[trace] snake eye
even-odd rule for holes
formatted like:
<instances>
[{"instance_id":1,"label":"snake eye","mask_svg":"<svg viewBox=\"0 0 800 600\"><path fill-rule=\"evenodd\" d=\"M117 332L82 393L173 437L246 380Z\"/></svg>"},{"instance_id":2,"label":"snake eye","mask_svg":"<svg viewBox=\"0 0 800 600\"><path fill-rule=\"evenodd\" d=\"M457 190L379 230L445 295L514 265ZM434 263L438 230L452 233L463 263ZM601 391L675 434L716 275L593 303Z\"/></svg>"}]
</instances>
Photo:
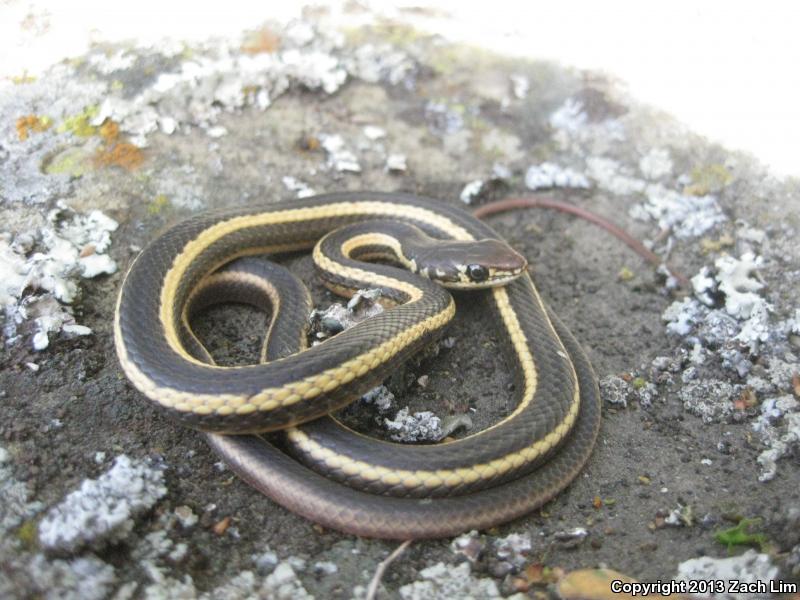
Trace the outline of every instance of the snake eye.
<instances>
[{"instance_id":1,"label":"snake eye","mask_svg":"<svg viewBox=\"0 0 800 600\"><path fill-rule=\"evenodd\" d=\"M482 282L487 280L489 276L489 272L487 268L481 265L476 264L472 264L467 266L467 274L470 280L477 282Z\"/></svg>"}]
</instances>

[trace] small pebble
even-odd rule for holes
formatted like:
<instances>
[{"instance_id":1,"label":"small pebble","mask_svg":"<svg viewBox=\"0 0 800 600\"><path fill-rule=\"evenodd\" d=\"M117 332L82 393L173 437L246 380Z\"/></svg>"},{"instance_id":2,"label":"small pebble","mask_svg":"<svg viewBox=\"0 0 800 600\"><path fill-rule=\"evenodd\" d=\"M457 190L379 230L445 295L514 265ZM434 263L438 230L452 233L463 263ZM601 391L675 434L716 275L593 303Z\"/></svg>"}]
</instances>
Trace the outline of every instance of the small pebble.
<instances>
[{"instance_id":1,"label":"small pebble","mask_svg":"<svg viewBox=\"0 0 800 600\"><path fill-rule=\"evenodd\" d=\"M199 519L193 512L189 506L183 505L176 508L174 512L180 524L183 528L187 528L191 527L197 523Z\"/></svg>"},{"instance_id":2,"label":"small pebble","mask_svg":"<svg viewBox=\"0 0 800 600\"><path fill-rule=\"evenodd\" d=\"M314 572L323 575L330 575L334 574L338 571L338 567L335 563L328 561L319 561L314 563L313 568Z\"/></svg>"},{"instance_id":3,"label":"small pebble","mask_svg":"<svg viewBox=\"0 0 800 600\"><path fill-rule=\"evenodd\" d=\"M231 523L231 516L227 516L216 523L212 528L215 534L222 535L226 532L229 527Z\"/></svg>"},{"instance_id":4,"label":"small pebble","mask_svg":"<svg viewBox=\"0 0 800 600\"><path fill-rule=\"evenodd\" d=\"M489 572L493 577L500 578L504 577L513 571L514 567L512 564L506 561L496 561L491 564L489 568Z\"/></svg>"},{"instance_id":5,"label":"small pebble","mask_svg":"<svg viewBox=\"0 0 800 600\"><path fill-rule=\"evenodd\" d=\"M291 556L286 559L286 561L292 568L295 572L305 571L307 567L307 561L300 557L295 556Z\"/></svg>"},{"instance_id":6,"label":"small pebble","mask_svg":"<svg viewBox=\"0 0 800 600\"><path fill-rule=\"evenodd\" d=\"M267 551L255 557L254 562L257 570L261 575L266 575L272 572L279 562L278 558L275 552L271 551Z\"/></svg>"},{"instance_id":7,"label":"small pebble","mask_svg":"<svg viewBox=\"0 0 800 600\"><path fill-rule=\"evenodd\" d=\"M387 157L386 162L386 170L390 172L405 172L407 169L407 160L405 154L392 154Z\"/></svg>"}]
</instances>

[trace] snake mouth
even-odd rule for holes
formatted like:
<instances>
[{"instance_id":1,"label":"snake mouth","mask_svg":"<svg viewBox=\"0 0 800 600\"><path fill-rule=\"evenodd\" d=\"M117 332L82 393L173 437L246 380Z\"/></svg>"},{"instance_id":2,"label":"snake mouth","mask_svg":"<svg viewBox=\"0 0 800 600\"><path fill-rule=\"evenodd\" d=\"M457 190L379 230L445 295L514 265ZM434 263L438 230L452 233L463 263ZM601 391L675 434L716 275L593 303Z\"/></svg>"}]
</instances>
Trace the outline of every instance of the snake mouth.
<instances>
[{"instance_id":1,"label":"snake mouth","mask_svg":"<svg viewBox=\"0 0 800 600\"><path fill-rule=\"evenodd\" d=\"M469 279L461 279L453 281L444 282L440 282L443 286L449 289L472 290L488 289L505 286L520 277L527 270L527 262L525 267L515 269L510 271L502 270L492 270L486 280L481 282L477 282Z\"/></svg>"}]
</instances>

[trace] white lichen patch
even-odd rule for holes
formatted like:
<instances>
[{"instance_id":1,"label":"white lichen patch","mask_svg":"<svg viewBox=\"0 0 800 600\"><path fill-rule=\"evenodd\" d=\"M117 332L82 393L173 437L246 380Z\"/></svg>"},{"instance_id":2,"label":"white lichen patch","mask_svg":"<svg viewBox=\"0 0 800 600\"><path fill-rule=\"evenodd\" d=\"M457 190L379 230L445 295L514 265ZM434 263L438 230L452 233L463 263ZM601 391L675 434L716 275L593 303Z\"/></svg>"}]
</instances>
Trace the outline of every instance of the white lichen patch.
<instances>
[{"instance_id":1,"label":"white lichen patch","mask_svg":"<svg viewBox=\"0 0 800 600\"><path fill-rule=\"evenodd\" d=\"M549 123L553 130L553 137L556 143L564 150L570 151L577 155L584 156L590 155L595 156L602 155L609 151L617 144L627 139L624 124L614 116L600 119L591 119L585 110L584 103L580 100L573 98L569 98L549 116Z\"/></svg>"},{"instance_id":2,"label":"white lichen patch","mask_svg":"<svg viewBox=\"0 0 800 600\"><path fill-rule=\"evenodd\" d=\"M347 78L347 73L336 57L323 50L302 51L298 49L292 49L283 53L281 58L286 68L286 72L289 77L294 79L306 88L313 90L321 89L328 94L332 94L343 85Z\"/></svg>"},{"instance_id":3,"label":"white lichen patch","mask_svg":"<svg viewBox=\"0 0 800 600\"><path fill-rule=\"evenodd\" d=\"M43 554L36 554L27 567L32 585L41 596L47 600L101 600L108 597L117 582L114 567L93 556L80 557L70 560L48 560Z\"/></svg>"},{"instance_id":4,"label":"white lichen patch","mask_svg":"<svg viewBox=\"0 0 800 600\"><path fill-rule=\"evenodd\" d=\"M441 419L429 410L410 414L407 406L398 411L393 419L384 419L384 425L390 433L390 438L395 441L404 442L438 441L444 437Z\"/></svg>"},{"instance_id":5,"label":"white lichen patch","mask_svg":"<svg viewBox=\"0 0 800 600\"><path fill-rule=\"evenodd\" d=\"M576 135L588 124L588 117L584 110L583 103L573 98L568 98L557 110L552 113L549 119L550 125L557 130L563 131Z\"/></svg>"},{"instance_id":6,"label":"white lichen patch","mask_svg":"<svg viewBox=\"0 0 800 600\"><path fill-rule=\"evenodd\" d=\"M486 154L498 157L500 159L514 162L525 158L526 154L522 147L522 143L519 137L516 135L498 128L492 128L480 135L480 144L482 149Z\"/></svg>"},{"instance_id":7,"label":"white lichen patch","mask_svg":"<svg viewBox=\"0 0 800 600\"><path fill-rule=\"evenodd\" d=\"M385 138L387 134L386 130L380 127L372 125L369 125L364 127L362 131L364 135L368 140L375 141Z\"/></svg>"},{"instance_id":8,"label":"white lichen patch","mask_svg":"<svg viewBox=\"0 0 800 600\"><path fill-rule=\"evenodd\" d=\"M197 523L199 519L198 517L189 506L183 505L178 507L174 510L174 514L178 522L183 529L188 529L192 527Z\"/></svg>"},{"instance_id":9,"label":"white lichen patch","mask_svg":"<svg viewBox=\"0 0 800 600\"><path fill-rule=\"evenodd\" d=\"M466 184L459 195L460 200L466 204L471 204L474 199L479 195L482 190L484 185L484 181L480 179L476 179Z\"/></svg>"},{"instance_id":10,"label":"white lichen patch","mask_svg":"<svg viewBox=\"0 0 800 600\"><path fill-rule=\"evenodd\" d=\"M463 556L472 563L475 563L483 554L485 547L485 538L479 535L478 530L472 530L453 539L449 546L455 554Z\"/></svg>"},{"instance_id":11,"label":"white lichen patch","mask_svg":"<svg viewBox=\"0 0 800 600\"><path fill-rule=\"evenodd\" d=\"M373 404L379 412L385 412L391 409L394 403L395 397L393 393L385 386L381 385L369 391L362 396L362 401L369 404Z\"/></svg>"},{"instance_id":12,"label":"white lichen patch","mask_svg":"<svg viewBox=\"0 0 800 600\"><path fill-rule=\"evenodd\" d=\"M60 201L56 208L48 213L46 225L34 231L20 234L14 238L9 234L0 234L0 299L5 315L4 335L9 343L15 342L25 333L29 334L35 351L48 348L51 333L63 332L68 335L87 335L92 331L87 327L76 324L69 305L75 301L79 292L78 280L116 272L117 265L107 254L111 241L111 234L118 226L116 222L99 211L92 211L85 215L77 214Z\"/></svg>"},{"instance_id":13,"label":"white lichen patch","mask_svg":"<svg viewBox=\"0 0 800 600\"><path fill-rule=\"evenodd\" d=\"M670 305L662 315L669 333L685 337L690 334L704 346L722 347L719 352L725 361L742 375L746 374L750 367L745 356L737 353L739 347L747 350L752 355L757 354L763 345L773 339L784 337L788 332L783 328L770 324L769 314L772 308L758 292L762 290L763 284L751 275L763 264L763 258L747 253L739 259L724 255L715 261L715 269L705 266L691 279L695 298L685 298ZM723 307L714 308L719 296L723 299Z\"/></svg>"},{"instance_id":14,"label":"white lichen patch","mask_svg":"<svg viewBox=\"0 0 800 600\"><path fill-rule=\"evenodd\" d=\"M463 563L455 567L450 567L441 562L424 569L420 573L421 580L402 586L399 590L400 596L405 600L429 600L460 597L464 598L487 597L485 598L500 597L498 589L494 581L484 579L479 590L477 585L478 581L471 576L470 568L468 563Z\"/></svg>"},{"instance_id":15,"label":"white lichen patch","mask_svg":"<svg viewBox=\"0 0 800 600\"><path fill-rule=\"evenodd\" d=\"M586 176L569 168L562 167L554 163L549 162L545 162L538 165L533 165L528 168L525 175L525 184L528 189L535 190L551 188L580 188L587 189L590 187L590 183Z\"/></svg>"},{"instance_id":16,"label":"white lichen patch","mask_svg":"<svg viewBox=\"0 0 800 600\"><path fill-rule=\"evenodd\" d=\"M361 168L358 159L354 153L348 149L341 135L337 135L324 134L320 136L321 143L327 154L327 161L328 167L340 172L346 172L361 173Z\"/></svg>"},{"instance_id":17,"label":"white lichen patch","mask_svg":"<svg viewBox=\"0 0 800 600\"><path fill-rule=\"evenodd\" d=\"M690 505L684 505L679 503L677 507L669 511L668 515L664 519L665 524L675 527L691 527L694 521L693 512ZM703 459L700 463L707 465L713 464L707 459Z\"/></svg>"},{"instance_id":18,"label":"white lichen patch","mask_svg":"<svg viewBox=\"0 0 800 600\"><path fill-rule=\"evenodd\" d=\"M407 169L407 158L405 154L395 153L387 155L385 166L386 171L396 173L405 172Z\"/></svg>"},{"instance_id":19,"label":"white lichen patch","mask_svg":"<svg viewBox=\"0 0 800 600\"><path fill-rule=\"evenodd\" d=\"M591 156L586 160L588 177L600 188L616 195L645 196L645 202L633 205L628 212L632 217L644 221L655 221L661 230L670 230L678 239L686 239L699 236L727 219L718 204L716 199L713 195L697 196L682 194L659 183L650 182L636 176L627 168L616 160L601 156ZM672 166L667 164L668 157L660 156L664 163L659 167L657 163L659 154L654 157L650 153L638 167L651 179L655 179L657 174L667 175Z\"/></svg>"},{"instance_id":20,"label":"white lichen patch","mask_svg":"<svg viewBox=\"0 0 800 600\"><path fill-rule=\"evenodd\" d=\"M85 546L99 548L107 544L124 538L133 529L135 517L149 509L167 492L163 479L163 468L144 461L132 460L125 455L119 455L110 470L98 478L85 480L77 491L72 492L60 503L48 511L39 525L39 542L48 550L73 551Z\"/></svg>"},{"instance_id":21,"label":"white lichen patch","mask_svg":"<svg viewBox=\"0 0 800 600\"><path fill-rule=\"evenodd\" d=\"M291 89L300 88L330 94L337 92L350 76L372 82L405 83L412 86L417 64L404 52L388 44L368 44L345 50L342 35L333 31L323 31L307 21L293 21L274 31L281 44L272 51L248 51L239 39L219 39L186 52L182 45L167 41L147 47L90 53L87 66L95 77L88 83L77 76L77 68L66 64L51 69L42 80L29 85L16 86L9 82L0 82L0 138L11 151L0 162L0 188L10 191L12 201L42 202L69 190L68 176L43 176L39 167L63 140L56 130L68 118L75 116L75 106L87 109L87 125L97 127L110 120L118 124L121 132L135 145L145 147L149 136L157 132L169 135L199 126L212 137L224 136L228 130L218 122L220 115L251 106L265 111L279 97ZM29 113L32 106L47 106L46 117L54 126L23 141L17 139L14 123L18 117ZM146 64L161 60L164 69L144 85L120 86L120 80L136 80L144 62L136 59L147 56Z\"/></svg>"},{"instance_id":22,"label":"white lichen patch","mask_svg":"<svg viewBox=\"0 0 800 600\"><path fill-rule=\"evenodd\" d=\"M412 583L402 586L399 590L400 597L404 600L449 600L456 598L471 600L499 598L503 597L500 592L494 580L487 578L478 578L472 575L470 564L465 562L457 566L452 566L439 562L419 572L421 579ZM509 597L515 599L527 597L520 593Z\"/></svg>"},{"instance_id":23,"label":"white lichen patch","mask_svg":"<svg viewBox=\"0 0 800 600\"><path fill-rule=\"evenodd\" d=\"M31 494L27 485L14 477L11 462L11 456L4 448L0 447L0 535L4 536L11 530L19 526L26 520L37 514L42 508L42 503L31 500Z\"/></svg>"},{"instance_id":24,"label":"white lichen patch","mask_svg":"<svg viewBox=\"0 0 800 600\"><path fill-rule=\"evenodd\" d=\"M308 184L291 176L284 176L282 179L282 183L287 190L295 192L297 198L303 198L311 196L317 193Z\"/></svg>"},{"instance_id":25,"label":"white lichen patch","mask_svg":"<svg viewBox=\"0 0 800 600\"><path fill-rule=\"evenodd\" d=\"M717 283L709 266L704 266L696 275L691 278L691 283L695 297L707 306L713 306L715 302L713 294L717 289Z\"/></svg>"},{"instance_id":26,"label":"white lichen patch","mask_svg":"<svg viewBox=\"0 0 800 600\"><path fill-rule=\"evenodd\" d=\"M669 151L664 148L653 148L639 160L639 170L648 180L656 180L672 174L673 166Z\"/></svg>"},{"instance_id":27,"label":"white lichen patch","mask_svg":"<svg viewBox=\"0 0 800 600\"><path fill-rule=\"evenodd\" d=\"M149 599L176 598L191 600L313 600L314 596L308 592L287 560L279 563L268 577L261 577L249 570L241 571L225 583L207 592L199 593L191 577L187 575L180 581L166 575L160 570L146 570L152 582L144 588L144 597Z\"/></svg>"},{"instance_id":28,"label":"white lichen patch","mask_svg":"<svg viewBox=\"0 0 800 600\"><path fill-rule=\"evenodd\" d=\"M630 209L629 214L636 219L647 221L655 221L661 230L670 230L678 239L688 239L702 235L717 225L727 220L714 195L697 196L686 195L670 189L659 183L650 183L645 186L644 193L647 199L644 203L635 205Z\"/></svg>"},{"instance_id":29,"label":"white lichen patch","mask_svg":"<svg viewBox=\"0 0 800 600\"><path fill-rule=\"evenodd\" d=\"M147 144L147 136L159 130L168 134L190 126L199 126L211 132L216 131L218 117L225 112L249 106L265 109L294 85L331 94L338 90L347 78L347 71L334 53L337 43L328 37L319 35L313 44L304 43L294 48L290 37L279 52L243 53L235 40L221 41L216 45L194 53L171 70L160 74L152 85L143 89L134 96L118 93L108 93L91 123L98 125L107 119L115 120L136 145L143 146Z\"/></svg>"},{"instance_id":30,"label":"white lichen patch","mask_svg":"<svg viewBox=\"0 0 800 600\"><path fill-rule=\"evenodd\" d=\"M680 389L678 394L687 411L701 418L706 423L728 420L735 411L734 399L741 390L741 386L735 386L725 381L709 379L705 379L695 382L690 382Z\"/></svg>"},{"instance_id":31,"label":"white lichen patch","mask_svg":"<svg viewBox=\"0 0 800 600\"><path fill-rule=\"evenodd\" d=\"M758 461L762 468L759 478L761 482L772 480L776 475L778 466L776 461L790 454L800 446L800 402L791 395L784 395L765 399L760 406L761 413L752 426L753 430L760 438L766 449L759 454Z\"/></svg>"},{"instance_id":32,"label":"white lichen patch","mask_svg":"<svg viewBox=\"0 0 800 600\"><path fill-rule=\"evenodd\" d=\"M752 429L764 446L757 460L761 468L759 481L769 481L775 477L780 459L795 452L800 442L800 404L792 395L792 382L797 370L797 359L788 343L797 322L792 317L779 322L771 322L772 307L763 296L766 286L758 272L766 266L765 259L751 252L745 252L738 258L724 254L716 259L713 266L705 266L691 279L694 296L673 303L663 314L668 332L682 338L682 351L691 365L684 369L681 378L684 384L677 392L686 410L700 417L707 423L756 417L752 423ZM704 375L704 371L718 365L740 377L741 383L724 381L715 376Z\"/></svg>"},{"instance_id":33,"label":"white lichen patch","mask_svg":"<svg viewBox=\"0 0 800 600\"><path fill-rule=\"evenodd\" d=\"M778 568L773 565L769 555L750 549L740 555L727 558L716 558L705 556L688 560L679 564L675 579L679 581L713 581L717 580L726 582L734 580L744 583L766 582L775 579L778 574ZM723 593L715 595L715 598L727 600L736 600L746 597L740 594Z\"/></svg>"},{"instance_id":34,"label":"white lichen patch","mask_svg":"<svg viewBox=\"0 0 800 600\"><path fill-rule=\"evenodd\" d=\"M370 317L374 316L384 311L383 307L378 301L381 295L380 289L375 288L366 290L359 290L351 297L346 305L335 303L324 310L314 309L309 318L311 325L311 333L316 340L324 339L348 329Z\"/></svg>"},{"instance_id":35,"label":"white lichen patch","mask_svg":"<svg viewBox=\"0 0 800 600\"><path fill-rule=\"evenodd\" d=\"M351 54L343 58L342 63L349 73L355 77L371 83L386 82L395 85L404 83L409 87L413 86L417 67L413 59L404 52L388 44L368 44L359 47Z\"/></svg>"},{"instance_id":36,"label":"white lichen patch","mask_svg":"<svg viewBox=\"0 0 800 600\"><path fill-rule=\"evenodd\" d=\"M623 408L627 408L627 402L633 391L632 386L626 381L620 377L615 375L609 375L599 381L599 387L602 399L610 405L619 406Z\"/></svg>"},{"instance_id":37,"label":"white lichen patch","mask_svg":"<svg viewBox=\"0 0 800 600\"><path fill-rule=\"evenodd\" d=\"M95 51L90 53L87 57L87 64L98 72L104 75L110 75L114 73L127 70L134 66L137 59L136 54L127 49L122 49L111 52Z\"/></svg>"},{"instance_id":38,"label":"white lichen patch","mask_svg":"<svg viewBox=\"0 0 800 600\"><path fill-rule=\"evenodd\" d=\"M614 159L598 156L592 156L586 159L588 176L594 181L599 188L616 195L627 195L643 193L647 186L647 182L631 175L627 169Z\"/></svg>"},{"instance_id":39,"label":"white lichen patch","mask_svg":"<svg viewBox=\"0 0 800 600\"><path fill-rule=\"evenodd\" d=\"M512 533L503 538L498 538L493 541L496 555L498 559L508 562L518 568L522 567L528 560L529 554L532 549L532 543L530 534L526 533Z\"/></svg>"},{"instance_id":40,"label":"white lichen patch","mask_svg":"<svg viewBox=\"0 0 800 600\"><path fill-rule=\"evenodd\" d=\"M336 563L329 561L317 561L312 565L312 569L314 573L325 576L326 575L332 575L338 572L338 567Z\"/></svg>"},{"instance_id":41,"label":"white lichen patch","mask_svg":"<svg viewBox=\"0 0 800 600\"><path fill-rule=\"evenodd\" d=\"M177 167L167 167L161 170L161 174L157 183L157 198L166 198L171 206L180 209L191 211L197 211L203 209L206 205L207 198L203 186L200 181L200 175L195 168L188 164Z\"/></svg>"},{"instance_id":42,"label":"white lichen patch","mask_svg":"<svg viewBox=\"0 0 800 600\"><path fill-rule=\"evenodd\" d=\"M431 131L437 135L441 136L447 140L447 137L464 132L465 124L463 110L459 110L442 102L429 101L425 104L424 113L426 120Z\"/></svg>"},{"instance_id":43,"label":"white lichen patch","mask_svg":"<svg viewBox=\"0 0 800 600\"><path fill-rule=\"evenodd\" d=\"M141 542L137 545L132 554L135 559L140 562L146 562L154 568L158 568L161 561L166 560L172 563L180 562L186 556L188 549L187 543L181 542L177 543L170 539L165 529L161 529L147 534Z\"/></svg>"},{"instance_id":44,"label":"white lichen patch","mask_svg":"<svg viewBox=\"0 0 800 600\"><path fill-rule=\"evenodd\" d=\"M758 313L766 313L768 306L762 297L756 293L765 286L760 282L751 276L759 267L763 266L763 258L747 252L739 259L729 256L723 256L715 261L719 291L725 294L725 308L728 314L740 319L748 319Z\"/></svg>"},{"instance_id":45,"label":"white lichen patch","mask_svg":"<svg viewBox=\"0 0 800 600\"><path fill-rule=\"evenodd\" d=\"M0 239L0 303L4 306L18 302L26 285L30 268L26 260L25 253L26 249L21 244L12 242L10 234L4 234ZM29 237L30 241L32 246L33 238Z\"/></svg>"},{"instance_id":46,"label":"white lichen patch","mask_svg":"<svg viewBox=\"0 0 800 600\"><path fill-rule=\"evenodd\" d=\"M509 77L514 98L519 99L524 99L527 97L530 87L530 81L528 77L520 74L511 74Z\"/></svg>"}]
</instances>

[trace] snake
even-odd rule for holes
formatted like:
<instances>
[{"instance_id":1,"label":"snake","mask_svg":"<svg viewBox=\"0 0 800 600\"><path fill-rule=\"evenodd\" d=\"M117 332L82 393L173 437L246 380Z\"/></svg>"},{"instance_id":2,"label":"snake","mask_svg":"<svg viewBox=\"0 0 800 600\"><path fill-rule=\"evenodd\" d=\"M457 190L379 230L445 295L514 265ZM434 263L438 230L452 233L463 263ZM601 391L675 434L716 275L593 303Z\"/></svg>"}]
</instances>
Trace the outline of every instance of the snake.
<instances>
[{"instance_id":1,"label":"snake","mask_svg":"<svg viewBox=\"0 0 800 600\"><path fill-rule=\"evenodd\" d=\"M472 529L485 529L521 517L552 499L576 477L589 458L598 435L601 413L597 380L588 357L567 328L541 298L523 258L487 224L443 201L397 192L339 192L284 202L209 211L180 222L149 243L132 263L121 285L114 316L114 339L119 362L129 381L157 408L182 425L200 430L213 450L244 480L280 505L326 527L360 536L402 540L453 536ZM455 302L447 288L483 297L510 353L518 389L516 406L504 419L474 434L428 446L390 443L356 433L331 414L380 384L412 356L439 338L455 315ZM284 267L257 257L309 250L326 287L346 297L365 287L377 288L385 310L318 344L306 343L311 299L304 283ZM190 327L193 316L205 307L222 302L242 302L270 312L271 318L257 365L218 366Z\"/></svg>"}]
</instances>

